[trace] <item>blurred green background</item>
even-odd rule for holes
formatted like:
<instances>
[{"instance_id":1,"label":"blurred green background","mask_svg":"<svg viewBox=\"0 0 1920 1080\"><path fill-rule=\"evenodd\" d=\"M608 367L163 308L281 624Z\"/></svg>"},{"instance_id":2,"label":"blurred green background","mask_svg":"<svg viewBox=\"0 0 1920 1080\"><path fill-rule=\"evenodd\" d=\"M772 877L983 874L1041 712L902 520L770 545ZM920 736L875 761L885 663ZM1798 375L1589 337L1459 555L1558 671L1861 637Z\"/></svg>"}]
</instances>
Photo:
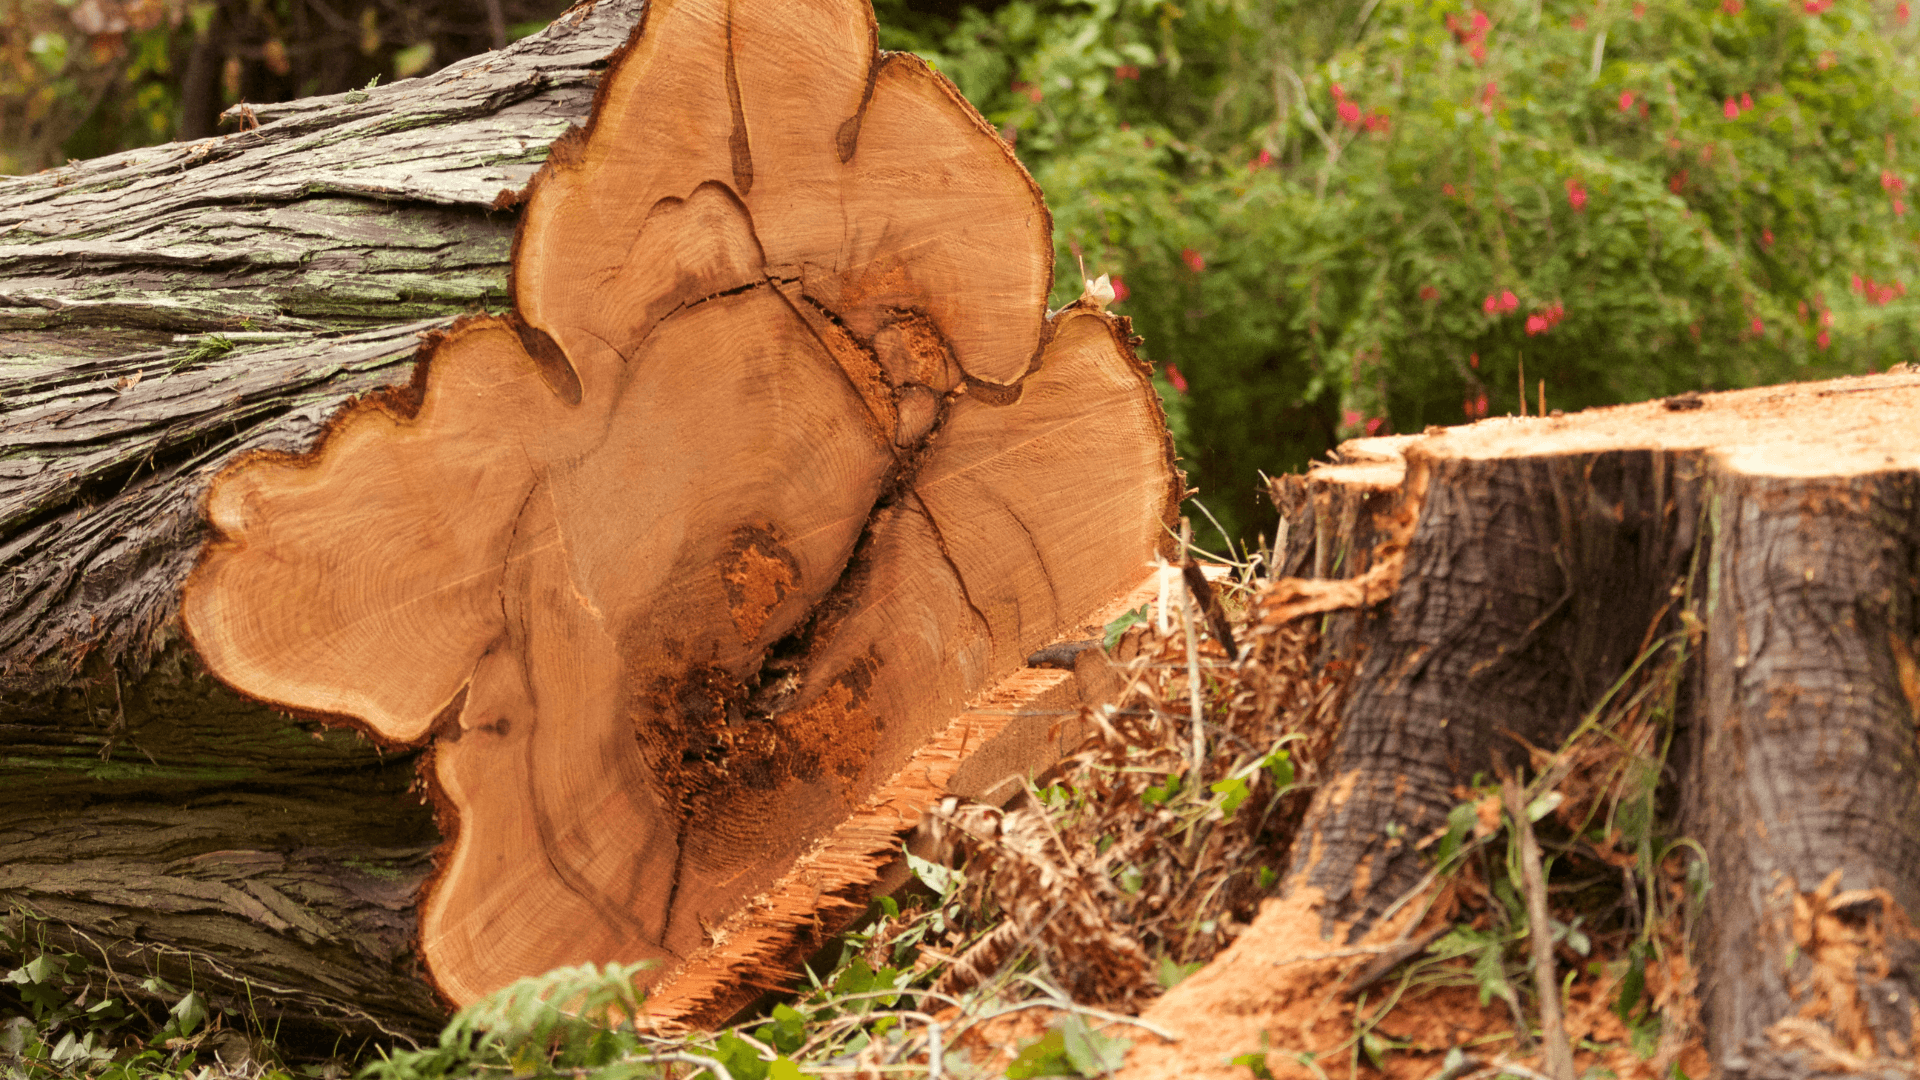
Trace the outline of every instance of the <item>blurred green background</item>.
<instances>
[{"instance_id":1,"label":"blurred green background","mask_svg":"<svg viewBox=\"0 0 1920 1080\"><path fill-rule=\"evenodd\" d=\"M1874 370L1920 357L1908 284L1920 253L1909 183L1920 179L1920 92L1908 0L1442 0L946 2L878 0L884 46L925 55L1008 137L1049 198L1060 253L1056 305L1081 292L1080 270L1110 274L1153 362L1190 480L1231 537L1248 541L1273 527L1257 476L1299 468L1346 436L1403 431L1518 411L1522 364L1530 411L1544 382L1548 408L1570 409L1679 392ZM328 93L420 74L535 31L563 5L541 0L10 0L0 74L0 169L18 173L163 140L209 136L224 106Z\"/></svg>"}]
</instances>

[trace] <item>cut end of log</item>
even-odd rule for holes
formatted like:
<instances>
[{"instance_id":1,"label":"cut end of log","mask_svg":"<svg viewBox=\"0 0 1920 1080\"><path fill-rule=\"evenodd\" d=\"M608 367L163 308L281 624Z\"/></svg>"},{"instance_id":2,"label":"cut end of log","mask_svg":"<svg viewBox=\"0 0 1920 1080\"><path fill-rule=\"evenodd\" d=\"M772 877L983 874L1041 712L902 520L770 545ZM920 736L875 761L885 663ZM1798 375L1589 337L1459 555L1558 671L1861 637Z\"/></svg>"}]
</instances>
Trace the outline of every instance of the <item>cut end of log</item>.
<instances>
[{"instance_id":1,"label":"cut end of log","mask_svg":"<svg viewBox=\"0 0 1920 1080\"><path fill-rule=\"evenodd\" d=\"M450 839L421 912L421 945L433 979L456 1004L565 963L659 960L655 975L740 981L734 964L780 962L825 909L755 921L793 873L841 875L818 904L844 904L934 780L907 776L977 697L1133 587L1166 540L1181 491L1160 406L1122 320L1084 304L1045 317L1051 226L1031 180L947 83L912 57L877 55L868 5L840 0L790 4L661 0L602 86L592 125L555 151L531 187L515 250L515 314L471 318L429 346L417 411L366 402L347 410L307 458L250 460L221 475L208 498L212 540L182 599L187 631L213 673L245 693L291 710L345 717L384 742L433 745L430 774ZM716 953L723 935L760 941L751 951Z\"/></svg>"}]
</instances>

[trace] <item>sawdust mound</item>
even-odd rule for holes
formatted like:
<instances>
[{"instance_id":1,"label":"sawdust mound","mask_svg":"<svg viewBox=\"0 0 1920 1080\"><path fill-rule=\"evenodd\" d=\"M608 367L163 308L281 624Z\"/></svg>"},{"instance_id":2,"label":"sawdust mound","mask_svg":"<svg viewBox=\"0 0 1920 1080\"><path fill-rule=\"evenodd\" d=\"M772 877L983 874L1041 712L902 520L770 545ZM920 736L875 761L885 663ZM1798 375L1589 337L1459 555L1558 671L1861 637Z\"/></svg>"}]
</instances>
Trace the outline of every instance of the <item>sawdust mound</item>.
<instances>
[{"instance_id":1,"label":"sawdust mound","mask_svg":"<svg viewBox=\"0 0 1920 1080\"><path fill-rule=\"evenodd\" d=\"M1322 939L1319 892L1304 888L1283 899L1269 900L1250 928L1210 964L1168 992L1142 1014L1142 1018L1177 1035L1176 1042L1141 1034L1119 1076L1125 1080L1155 1080L1166 1077L1247 1080L1256 1060L1277 1080L1326 1080L1331 1077L1383 1076L1393 1080L1426 1080L1447 1067L1446 1053L1457 1046L1465 1052L1457 1076L1538 1069L1537 1053L1520 1049L1513 1015L1499 999L1483 1003L1472 985L1446 985L1396 996L1392 981L1374 985L1372 994L1350 995L1346 988L1397 945L1449 926L1445 897L1422 922L1404 914L1344 946ZM1600 1064L1624 1080L1658 1080L1673 1059L1689 1077L1707 1074L1707 1053L1696 1037L1671 1054L1642 1058L1631 1049L1630 1033L1613 1010L1620 986L1608 970L1627 966L1597 955L1588 959L1600 975L1578 979L1568 999L1568 1035L1574 1046L1607 1046L1576 1052L1576 1073ZM1393 1046L1374 1068L1362 1041L1371 1033L1377 1046Z\"/></svg>"}]
</instances>

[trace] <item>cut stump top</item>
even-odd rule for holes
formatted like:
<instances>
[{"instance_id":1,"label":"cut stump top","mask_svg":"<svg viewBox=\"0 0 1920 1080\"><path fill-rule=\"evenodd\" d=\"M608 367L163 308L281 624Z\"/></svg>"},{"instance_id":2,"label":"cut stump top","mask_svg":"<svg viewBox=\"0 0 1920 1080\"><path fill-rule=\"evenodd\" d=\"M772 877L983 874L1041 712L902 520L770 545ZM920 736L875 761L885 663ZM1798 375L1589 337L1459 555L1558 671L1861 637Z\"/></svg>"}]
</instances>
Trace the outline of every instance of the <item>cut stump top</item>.
<instances>
[{"instance_id":1,"label":"cut stump top","mask_svg":"<svg viewBox=\"0 0 1920 1080\"><path fill-rule=\"evenodd\" d=\"M1920 430L1920 373L1898 372L1712 393L1691 393L1639 403L1590 409L1565 416L1492 418L1461 426L1429 429L1425 434L1360 438L1341 443L1336 463L1315 468L1318 477L1364 488L1383 489L1400 486L1406 459L1491 459L1641 450L1709 452L1729 470L1751 475L1789 477L1836 476L1920 468L1920 443L1911 434Z\"/></svg>"}]
</instances>

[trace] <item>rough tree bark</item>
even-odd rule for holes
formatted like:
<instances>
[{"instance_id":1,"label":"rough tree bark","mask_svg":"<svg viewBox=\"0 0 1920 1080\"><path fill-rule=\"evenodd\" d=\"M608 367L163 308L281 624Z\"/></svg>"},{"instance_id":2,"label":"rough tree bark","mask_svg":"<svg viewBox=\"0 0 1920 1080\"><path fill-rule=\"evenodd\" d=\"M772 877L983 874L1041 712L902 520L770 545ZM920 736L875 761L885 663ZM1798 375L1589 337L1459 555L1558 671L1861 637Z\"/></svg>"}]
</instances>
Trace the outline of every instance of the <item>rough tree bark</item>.
<instances>
[{"instance_id":1,"label":"rough tree bark","mask_svg":"<svg viewBox=\"0 0 1920 1080\"><path fill-rule=\"evenodd\" d=\"M1097 623L1160 543L1179 488L1157 406L1120 321L1086 302L1043 319L1052 253L1039 195L991 130L917 60L876 57L866 5L656 3L630 46L639 3L579 7L544 34L420 80L254 114L263 126L203 143L138 152L0 186L0 568L0 895L59 941L297 1024L418 1037L444 1015L428 980L457 1002L557 962L663 959L662 1015L710 1018L757 992L863 899L919 807L947 790L984 791L1052 747L1045 727L1009 714L1066 712L1091 689L1076 672L1019 670L1028 652ZM533 183L552 140L580 120L610 59L590 132L569 136ZM183 583L212 538L188 605L189 646L175 620ZM430 794L454 829L440 860ZM429 767L402 748L440 736ZM387 749L324 722L345 716Z\"/></svg>"},{"instance_id":2,"label":"rough tree bark","mask_svg":"<svg viewBox=\"0 0 1920 1080\"><path fill-rule=\"evenodd\" d=\"M1360 932L1424 875L1428 862L1412 843L1440 826L1471 775L1527 764L1514 733L1538 747L1558 746L1653 637L1679 628L1679 591L1688 579L1703 613L1682 699L1676 755L1678 829L1705 846L1711 882L1697 954L1710 1049L1724 1076L1838 1075L1912 1055L1920 965L1906 916L1920 912L1920 667L1914 659L1920 624L1920 460L1909 437L1920 417L1920 376L1897 374L1675 399L1557 418L1494 421L1417 436L1354 440L1333 463L1273 485L1288 530L1283 559L1293 574L1356 579L1337 587L1356 594L1364 582L1377 606L1331 617L1330 647L1364 656L1337 745L1334 780L1309 812L1284 890L1318 889L1326 927ZM1333 583L1300 584L1305 607ZM1886 948L1860 949L1861 936L1886 935Z\"/></svg>"}]
</instances>

